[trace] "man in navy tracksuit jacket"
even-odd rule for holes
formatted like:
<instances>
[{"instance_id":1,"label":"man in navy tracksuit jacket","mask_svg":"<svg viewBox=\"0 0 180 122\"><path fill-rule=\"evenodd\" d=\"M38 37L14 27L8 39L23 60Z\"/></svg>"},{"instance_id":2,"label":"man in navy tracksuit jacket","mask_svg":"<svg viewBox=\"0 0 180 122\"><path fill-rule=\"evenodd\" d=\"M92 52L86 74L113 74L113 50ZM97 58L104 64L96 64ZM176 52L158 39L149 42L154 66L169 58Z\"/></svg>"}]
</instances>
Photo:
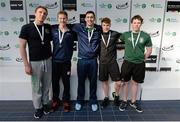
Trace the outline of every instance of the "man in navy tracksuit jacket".
<instances>
[{"instance_id":1,"label":"man in navy tracksuit jacket","mask_svg":"<svg viewBox=\"0 0 180 122\"><path fill-rule=\"evenodd\" d=\"M85 82L86 78L88 78L90 82L90 103L92 110L93 111L97 111L98 108L97 103L97 98L96 94L97 86L97 70L98 66L97 61L97 57L99 48L101 33L101 27L95 24L94 23L95 19L95 15L93 11L88 11L87 13L86 11L85 22L87 23L75 24L73 25L72 30L76 32L77 33L78 41L78 61L77 66L78 82L77 101L75 108L77 110L81 110L82 106L82 102L84 101L85 93Z\"/></svg>"},{"instance_id":2,"label":"man in navy tracksuit jacket","mask_svg":"<svg viewBox=\"0 0 180 122\"><path fill-rule=\"evenodd\" d=\"M72 31L67 24L67 18L68 16L66 12L64 11L60 11L58 14L58 20L59 24L57 25L53 25L52 28L53 46L53 55L52 80L53 94L52 111L54 111L59 107L60 103L59 94L60 90L59 81L61 76L64 88L64 90L62 99L63 101L63 106L64 112L69 112L70 110L70 84L71 66L71 60L73 52L73 42L75 38L75 32Z\"/></svg>"}]
</instances>

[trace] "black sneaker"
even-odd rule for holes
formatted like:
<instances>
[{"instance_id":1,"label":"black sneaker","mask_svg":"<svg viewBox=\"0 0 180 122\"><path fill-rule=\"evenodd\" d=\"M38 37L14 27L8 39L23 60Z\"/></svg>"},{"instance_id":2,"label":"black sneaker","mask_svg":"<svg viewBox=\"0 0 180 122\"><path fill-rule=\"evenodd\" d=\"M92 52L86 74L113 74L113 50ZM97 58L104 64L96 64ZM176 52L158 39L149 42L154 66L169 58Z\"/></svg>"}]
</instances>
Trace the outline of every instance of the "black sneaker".
<instances>
[{"instance_id":1,"label":"black sneaker","mask_svg":"<svg viewBox=\"0 0 180 122\"><path fill-rule=\"evenodd\" d=\"M101 104L101 107L104 108L108 106L109 104L109 98L107 97L105 97Z\"/></svg>"},{"instance_id":2,"label":"black sneaker","mask_svg":"<svg viewBox=\"0 0 180 122\"><path fill-rule=\"evenodd\" d=\"M43 105L43 113L46 115L50 113L50 109L48 105Z\"/></svg>"},{"instance_id":3,"label":"black sneaker","mask_svg":"<svg viewBox=\"0 0 180 122\"><path fill-rule=\"evenodd\" d=\"M143 112L140 106L137 102L131 103L133 102L130 102L130 106L134 108L136 111L140 113Z\"/></svg>"},{"instance_id":4,"label":"black sneaker","mask_svg":"<svg viewBox=\"0 0 180 122\"><path fill-rule=\"evenodd\" d=\"M35 113L34 114L34 118L38 119L42 117L43 115L43 109L36 109Z\"/></svg>"},{"instance_id":5,"label":"black sneaker","mask_svg":"<svg viewBox=\"0 0 180 122\"><path fill-rule=\"evenodd\" d=\"M113 92L112 95L114 99L114 104L115 106L119 106L120 105L119 96L117 96L116 97L115 92Z\"/></svg>"},{"instance_id":6,"label":"black sneaker","mask_svg":"<svg viewBox=\"0 0 180 122\"><path fill-rule=\"evenodd\" d=\"M128 103L127 105L127 101L122 101L119 107L120 112L121 111L125 111L125 108L126 110Z\"/></svg>"}]
</instances>

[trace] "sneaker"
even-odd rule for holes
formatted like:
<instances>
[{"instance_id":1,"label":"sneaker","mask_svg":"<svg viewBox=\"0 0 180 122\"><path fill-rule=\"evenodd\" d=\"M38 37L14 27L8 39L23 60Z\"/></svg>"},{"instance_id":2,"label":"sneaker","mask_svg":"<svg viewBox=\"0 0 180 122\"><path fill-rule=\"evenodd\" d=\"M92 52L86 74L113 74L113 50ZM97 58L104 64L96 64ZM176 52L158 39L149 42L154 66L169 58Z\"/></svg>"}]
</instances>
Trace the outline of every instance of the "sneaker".
<instances>
[{"instance_id":1,"label":"sneaker","mask_svg":"<svg viewBox=\"0 0 180 122\"><path fill-rule=\"evenodd\" d=\"M140 106L137 102L131 103L133 102L130 102L130 106L134 108L136 111L140 113L143 112Z\"/></svg>"},{"instance_id":2,"label":"sneaker","mask_svg":"<svg viewBox=\"0 0 180 122\"><path fill-rule=\"evenodd\" d=\"M125 111L125 110L127 107L127 101L122 101L119 107L120 112L121 111Z\"/></svg>"},{"instance_id":3,"label":"sneaker","mask_svg":"<svg viewBox=\"0 0 180 122\"><path fill-rule=\"evenodd\" d=\"M107 97L105 97L101 104L101 107L104 108L108 106L109 104L109 98Z\"/></svg>"},{"instance_id":4,"label":"sneaker","mask_svg":"<svg viewBox=\"0 0 180 122\"><path fill-rule=\"evenodd\" d=\"M92 111L94 111L94 112L98 110L98 108L97 104L92 104L91 107Z\"/></svg>"},{"instance_id":5,"label":"sneaker","mask_svg":"<svg viewBox=\"0 0 180 122\"><path fill-rule=\"evenodd\" d=\"M43 105L43 113L46 115L50 113L50 109L48 105L46 104L47 105Z\"/></svg>"},{"instance_id":6,"label":"sneaker","mask_svg":"<svg viewBox=\"0 0 180 122\"><path fill-rule=\"evenodd\" d=\"M81 104L77 103L75 104L75 108L77 111L81 110L81 106L82 108Z\"/></svg>"},{"instance_id":7,"label":"sneaker","mask_svg":"<svg viewBox=\"0 0 180 122\"><path fill-rule=\"evenodd\" d=\"M43 109L36 109L35 113L34 114L34 118L38 119L42 117L43 115Z\"/></svg>"},{"instance_id":8,"label":"sneaker","mask_svg":"<svg viewBox=\"0 0 180 122\"><path fill-rule=\"evenodd\" d=\"M51 110L49 111L53 112L57 110L59 108L60 104L60 100L57 100L53 99L51 106Z\"/></svg>"},{"instance_id":9,"label":"sneaker","mask_svg":"<svg viewBox=\"0 0 180 122\"><path fill-rule=\"evenodd\" d=\"M120 105L119 96L117 96L116 97L115 92L113 92L112 95L114 99L114 104L115 106L119 106Z\"/></svg>"},{"instance_id":10,"label":"sneaker","mask_svg":"<svg viewBox=\"0 0 180 122\"><path fill-rule=\"evenodd\" d=\"M64 102L63 103L63 108L64 112L69 112L70 110L70 102L66 101Z\"/></svg>"}]
</instances>

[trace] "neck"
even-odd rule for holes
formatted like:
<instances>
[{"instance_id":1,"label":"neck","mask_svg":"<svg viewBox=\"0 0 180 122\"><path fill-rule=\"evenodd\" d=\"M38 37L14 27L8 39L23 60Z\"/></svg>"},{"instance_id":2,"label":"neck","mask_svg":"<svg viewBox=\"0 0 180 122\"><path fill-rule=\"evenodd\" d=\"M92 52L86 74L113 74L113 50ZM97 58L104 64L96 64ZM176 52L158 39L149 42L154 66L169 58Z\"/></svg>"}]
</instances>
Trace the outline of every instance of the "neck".
<instances>
[{"instance_id":1,"label":"neck","mask_svg":"<svg viewBox=\"0 0 180 122\"><path fill-rule=\"evenodd\" d=\"M66 24L59 24L59 29L63 32L64 32L68 29L67 28Z\"/></svg>"},{"instance_id":2,"label":"neck","mask_svg":"<svg viewBox=\"0 0 180 122\"><path fill-rule=\"evenodd\" d=\"M42 21L38 21L36 20L34 21L36 25L43 25L45 23Z\"/></svg>"},{"instance_id":3,"label":"neck","mask_svg":"<svg viewBox=\"0 0 180 122\"><path fill-rule=\"evenodd\" d=\"M139 30L132 30L133 33L139 33L141 31Z\"/></svg>"},{"instance_id":4,"label":"neck","mask_svg":"<svg viewBox=\"0 0 180 122\"><path fill-rule=\"evenodd\" d=\"M87 28L93 28L94 27L94 23L93 25L86 25Z\"/></svg>"}]
</instances>

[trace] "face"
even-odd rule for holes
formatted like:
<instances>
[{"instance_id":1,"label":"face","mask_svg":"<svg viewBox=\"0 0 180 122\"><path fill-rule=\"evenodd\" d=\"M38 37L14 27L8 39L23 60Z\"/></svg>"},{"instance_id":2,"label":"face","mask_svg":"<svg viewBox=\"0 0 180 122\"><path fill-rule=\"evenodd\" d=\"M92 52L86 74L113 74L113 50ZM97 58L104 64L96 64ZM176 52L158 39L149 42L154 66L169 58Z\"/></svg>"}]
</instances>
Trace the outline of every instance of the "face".
<instances>
[{"instance_id":1,"label":"face","mask_svg":"<svg viewBox=\"0 0 180 122\"><path fill-rule=\"evenodd\" d=\"M67 20L68 20L66 15L62 14L59 14L58 17L58 23L60 24L64 24L62 25L67 24Z\"/></svg>"},{"instance_id":2,"label":"face","mask_svg":"<svg viewBox=\"0 0 180 122\"><path fill-rule=\"evenodd\" d=\"M86 13L85 22L86 20L86 25L89 26L93 26L94 24L95 18L93 14L92 13L88 13L87 15Z\"/></svg>"},{"instance_id":3,"label":"face","mask_svg":"<svg viewBox=\"0 0 180 122\"><path fill-rule=\"evenodd\" d=\"M37 9L37 11L35 13L35 20L40 22L44 22L45 18L46 20L47 14L48 14L46 10L42 8L41 8Z\"/></svg>"},{"instance_id":4,"label":"face","mask_svg":"<svg viewBox=\"0 0 180 122\"><path fill-rule=\"evenodd\" d=\"M101 23L102 28L103 32L107 32L111 29L110 28L111 25L107 23L102 22L104 23Z\"/></svg>"},{"instance_id":5,"label":"face","mask_svg":"<svg viewBox=\"0 0 180 122\"><path fill-rule=\"evenodd\" d=\"M132 28L132 30L136 32L140 31L140 28L142 24L140 20L136 19L135 18L131 24Z\"/></svg>"}]
</instances>

